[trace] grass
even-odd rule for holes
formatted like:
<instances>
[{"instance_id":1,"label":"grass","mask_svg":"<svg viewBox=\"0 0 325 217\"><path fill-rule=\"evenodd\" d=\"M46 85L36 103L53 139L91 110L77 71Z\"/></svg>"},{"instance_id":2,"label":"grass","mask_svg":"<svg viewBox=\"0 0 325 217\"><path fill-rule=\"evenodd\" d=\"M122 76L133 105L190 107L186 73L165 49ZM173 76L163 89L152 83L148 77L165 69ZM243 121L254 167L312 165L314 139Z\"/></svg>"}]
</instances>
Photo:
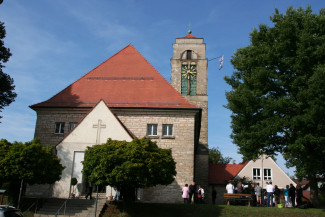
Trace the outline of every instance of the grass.
<instances>
[{"instance_id":1,"label":"grass","mask_svg":"<svg viewBox=\"0 0 325 217\"><path fill-rule=\"evenodd\" d=\"M140 203L136 203L128 207L127 211L123 208L123 204L114 205L110 205L102 217L206 217L243 216L260 216L303 217L312 217L325 216L325 210L312 208L308 209L288 208L275 208L257 207L235 206L216 205L204 204L187 205L181 204L158 204Z\"/></svg>"}]
</instances>

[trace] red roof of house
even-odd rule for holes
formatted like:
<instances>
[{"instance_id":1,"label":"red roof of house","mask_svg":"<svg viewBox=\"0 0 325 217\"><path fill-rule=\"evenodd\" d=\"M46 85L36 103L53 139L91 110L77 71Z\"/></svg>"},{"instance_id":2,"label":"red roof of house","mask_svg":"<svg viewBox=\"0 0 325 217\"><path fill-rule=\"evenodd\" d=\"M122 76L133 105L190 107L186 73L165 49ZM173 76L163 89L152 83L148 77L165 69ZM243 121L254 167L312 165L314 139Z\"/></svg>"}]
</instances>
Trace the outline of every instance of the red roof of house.
<instances>
[{"instance_id":1,"label":"red roof of house","mask_svg":"<svg viewBox=\"0 0 325 217\"><path fill-rule=\"evenodd\" d=\"M198 107L190 103L165 80L160 74L132 45L128 45L123 49L89 72L85 75L54 96L48 100L31 106L31 108L46 107L94 107L101 99L110 107L135 107L168 108L192 108L197 109Z\"/></svg>"},{"instance_id":2,"label":"red roof of house","mask_svg":"<svg viewBox=\"0 0 325 217\"><path fill-rule=\"evenodd\" d=\"M242 164L210 164L209 167L209 184L225 184L230 180L234 179L236 176L243 168L248 162L248 161Z\"/></svg>"}]
</instances>

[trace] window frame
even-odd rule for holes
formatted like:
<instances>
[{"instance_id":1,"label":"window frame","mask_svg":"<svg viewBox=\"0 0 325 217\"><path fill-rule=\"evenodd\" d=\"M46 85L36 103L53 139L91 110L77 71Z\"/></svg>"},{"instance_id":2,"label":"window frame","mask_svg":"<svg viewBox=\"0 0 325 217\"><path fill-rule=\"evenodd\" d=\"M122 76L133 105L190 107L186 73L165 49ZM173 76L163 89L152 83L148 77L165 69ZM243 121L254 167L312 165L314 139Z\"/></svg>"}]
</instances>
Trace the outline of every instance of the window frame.
<instances>
[{"instance_id":1,"label":"window frame","mask_svg":"<svg viewBox=\"0 0 325 217\"><path fill-rule=\"evenodd\" d=\"M158 124L147 124L147 129L146 133L148 137L157 137L158 135ZM154 126L156 126L156 128L154 131ZM149 126L150 128L150 134L149 131ZM157 132L154 132L155 131ZM155 133L157 134L154 134Z\"/></svg>"},{"instance_id":2,"label":"window frame","mask_svg":"<svg viewBox=\"0 0 325 217\"><path fill-rule=\"evenodd\" d=\"M264 181L271 181L272 179L272 169L270 168L263 168L263 177ZM269 171L269 175L266 175L265 171Z\"/></svg>"},{"instance_id":3,"label":"window frame","mask_svg":"<svg viewBox=\"0 0 325 217\"><path fill-rule=\"evenodd\" d=\"M261 168L253 168L253 172L252 170L253 176L252 174L253 180L262 180L261 172ZM259 173L259 176L256 172L256 175L254 175L254 170Z\"/></svg>"},{"instance_id":4,"label":"window frame","mask_svg":"<svg viewBox=\"0 0 325 217\"><path fill-rule=\"evenodd\" d=\"M173 124L162 124L162 136L165 137L173 137L174 135L174 131ZM167 132L167 134L164 134L164 130L166 126L167 127L165 132ZM171 134L169 134L170 132L170 126L171 128Z\"/></svg>"},{"instance_id":5,"label":"window frame","mask_svg":"<svg viewBox=\"0 0 325 217\"><path fill-rule=\"evenodd\" d=\"M56 134L60 135L64 134L65 122L55 122L55 129L54 134Z\"/></svg>"}]
</instances>

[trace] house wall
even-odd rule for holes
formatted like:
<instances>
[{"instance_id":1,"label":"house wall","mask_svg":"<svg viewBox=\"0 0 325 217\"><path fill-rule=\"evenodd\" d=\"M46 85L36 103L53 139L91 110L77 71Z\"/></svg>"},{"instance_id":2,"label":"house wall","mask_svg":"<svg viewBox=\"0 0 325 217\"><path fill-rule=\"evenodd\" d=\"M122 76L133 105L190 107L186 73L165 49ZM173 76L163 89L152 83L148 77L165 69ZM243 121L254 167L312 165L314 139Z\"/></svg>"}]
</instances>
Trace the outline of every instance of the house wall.
<instances>
[{"instance_id":1,"label":"house wall","mask_svg":"<svg viewBox=\"0 0 325 217\"><path fill-rule=\"evenodd\" d=\"M139 138L145 137L147 130L147 124L158 124L158 136L150 138L161 148L171 148L173 157L176 163L176 168L177 174L173 183L167 186L159 186L151 188L142 189L140 200L144 201L157 202L182 202L181 193L181 189L186 183L190 184L194 178L194 142L195 116L198 110L169 110L147 109L117 109L112 108L111 110L131 134ZM47 145L54 145L64 138L64 135L58 135L54 134L55 126L55 122L78 122L82 120L83 116L87 114L89 110L85 109L39 109L37 112L37 122L35 135L41 139L42 144ZM65 154L59 156L66 166L61 182L66 184L54 186L53 196L67 198L69 192L73 158L74 151L83 150L88 146L95 144L87 140L89 133L86 131L81 131L86 135L84 144L76 143L74 138L68 136L66 140L57 147L60 152ZM162 124L173 124L173 137L162 138ZM96 124L96 120L88 124ZM106 138L102 138L101 142L105 142ZM78 132L73 131L72 135ZM93 134L91 137L95 137Z\"/></svg>"},{"instance_id":2,"label":"house wall","mask_svg":"<svg viewBox=\"0 0 325 217\"><path fill-rule=\"evenodd\" d=\"M158 124L158 137L151 137L152 140L157 142L157 145L161 148L172 148L172 155L176 163L176 168L177 174L173 183L167 186L155 186L157 187L143 189L141 200L151 202L162 202L171 203L175 202L178 203L183 202L183 200L180 193L185 184L190 184L194 178L194 140L195 118L195 112L191 111L170 111L162 110L158 111L148 110L114 110L114 112L130 132L139 138L145 137L146 135L147 124ZM173 124L173 138L166 138L162 137L162 124Z\"/></svg>"},{"instance_id":3,"label":"house wall","mask_svg":"<svg viewBox=\"0 0 325 217\"><path fill-rule=\"evenodd\" d=\"M262 158L255 161L251 161L238 173L237 177L247 177L251 180L256 183L260 183L260 186L263 186L265 189L266 183L267 182L272 181L273 186L274 185L278 185L279 188L285 188L286 185L292 184L296 185L294 181L290 179L290 178L276 163L272 158L265 156L263 156L263 162L262 162ZM261 168L262 170L262 165L263 163L263 168L266 169L266 168L271 169L272 173L272 180L261 180L254 180L253 177L253 168Z\"/></svg>"}]
</instances>

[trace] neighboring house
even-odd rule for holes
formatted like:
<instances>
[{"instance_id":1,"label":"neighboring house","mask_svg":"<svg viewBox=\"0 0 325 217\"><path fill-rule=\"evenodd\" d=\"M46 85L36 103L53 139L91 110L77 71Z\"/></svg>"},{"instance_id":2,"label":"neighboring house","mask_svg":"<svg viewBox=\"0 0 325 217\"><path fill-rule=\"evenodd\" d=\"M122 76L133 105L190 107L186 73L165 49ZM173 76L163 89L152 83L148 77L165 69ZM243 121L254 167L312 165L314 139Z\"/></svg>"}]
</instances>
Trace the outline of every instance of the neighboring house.
<instances>
[{"instance_id":1,"label":"neighboring house","mask_svg":"<svg viewBox=\"0 0 325 217\"><path fill-rule=\"evenodd\" d=\"M217 198L219 203L224 203L223 194L225 191L225 186L229 180L247 178L245 179L256 183L260 183L261 187L265 188L267 182L272 181L273 185L277 185L281 189L285 188L286 185L293 184L296 186L296 184L277 164L271 157L264 156L259 159L255 161L249 161L242 164L209 164L209 182L210 188L214 188L217 189L218 194Z\"/></svg>"},{"instance_id":2,"label":"neighboring house","mask_svg":"<svg viewBox=\"0 0 325 217\"><path fill-rule=\"evenodd\" d=\"M212 189L215 189L217 192L216 203L219 204L223 204L224 202L224 198L225 188L229 180L233 180L248 162L246 162L242 164L210 164L209 167L209 187L212 193Z\"/></svg>"},{"instance_id":3,"label":"neighboring house","mask_svg":"<svg viewBox=\"0 0 325 217\"><path fill-rule=\"evenodd\" d=\"M56 146L57 154L65 168L60 181L51 186L51 197L67 198L71 191L70 181L71 177L77 177L79 182L77 195L86 193L86 184L82 176L82 163L86 147L104 143L109 138L113 139L130 141L135 137L147 137L156 142L159 147L172 149L172 154L175 161L177 174L173 183L169 185L143 189L140 193L141 201L160 202L183 202L180 193L183 186L194 181L206 188L208 187L208 112L206 47L202 39L189 34L185 37L177 38L173 48L173 56L171 60L171 83L168 83L165 78L130 44L73 83L46 101L30 106L37 114L35 137L39 137L43 145L50 146ZM30 186L27 190L27 195L40 194L50 187L47 186ZM110 188L106 187L106 193L110 194Z\"/></svg>"}]
</instances>

